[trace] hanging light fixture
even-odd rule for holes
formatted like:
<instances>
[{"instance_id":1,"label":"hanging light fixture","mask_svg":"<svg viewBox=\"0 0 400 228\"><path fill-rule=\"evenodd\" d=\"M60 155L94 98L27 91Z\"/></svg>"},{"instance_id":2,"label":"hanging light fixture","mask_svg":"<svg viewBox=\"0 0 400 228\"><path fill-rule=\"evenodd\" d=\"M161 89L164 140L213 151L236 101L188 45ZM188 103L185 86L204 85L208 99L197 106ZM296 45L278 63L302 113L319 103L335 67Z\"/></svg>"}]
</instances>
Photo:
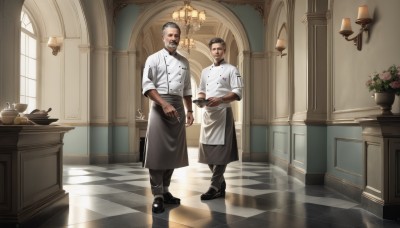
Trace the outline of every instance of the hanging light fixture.
<instances>
[{"instance_id":1,"label":"hanging light fixture","mask_svg":"<svg viewBox=\"0 0 400 228\"><path fill-rule=\"evenodd\" d=\"M195 46L194 39L192 38L185 37L185 39L181 40L179 46L184 49L186 49L189 54L190 54L190 49L195 48Z\"/></svg>"},{"instance_id":2,"label":"hanging light fixture","mask_svg":"<svg viewBox=\"0 0 400 228\"><path fill-rule=\"evenodd\" d=\"M184 6L178 10L174 11L172 14L172 19L177 23L183 28L185 29L186 35L188 35L191 31L192 33L199 30L202 24L206 19L206 14L204 10L203 11L199 11L191 6L190 4L191 0L185 0L184 2Z\"/></svg>"}]
</instances>

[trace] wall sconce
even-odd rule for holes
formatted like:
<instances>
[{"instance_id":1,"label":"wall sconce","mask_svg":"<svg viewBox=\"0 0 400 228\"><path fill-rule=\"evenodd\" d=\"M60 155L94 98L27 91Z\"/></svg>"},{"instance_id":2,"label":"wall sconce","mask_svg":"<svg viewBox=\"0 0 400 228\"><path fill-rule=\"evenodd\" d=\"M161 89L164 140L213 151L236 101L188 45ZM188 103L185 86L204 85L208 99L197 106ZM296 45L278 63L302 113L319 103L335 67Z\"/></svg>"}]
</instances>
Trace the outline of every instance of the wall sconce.
<instances>
[{"instance_id":1,"label":"wall sconce","mask_svg":"<svg viewBox=\"0 0 400 228\"><path fill-rule=\"evenodd\" d=\"M278 38L277 41L275 48L278 52L279 52L277 56L281 56L279 57L283 58L281 57L287 55L287 53L282 53L286 48L286 43L284 39Z\"/></svg>"},{"instance_id":2,"label":"wall sconce","mask_svg":"<svg viewBox=\"0 0 400 228\"><path fill-rule=\"evenodd\" d=\"M342 29L338 32L343 35L347 41L353 41L359 51L362 49L363 32L368 32L369 30L368 26L372 21L372 20L369 16L368 7L367 5L363 5L358 7L358 15L357 19L355 23L361 25L361 28L359 32L356 36L352 38L348 38L349 36L353 34L353 33L350 22L350 18L343 18L342 21L341 28Z\"/></svg>"},{"instance_id":3,"label":"wall sconce","mask_svg":"<svg viewBox=\"0 0 400 228\"><path fill-rule=\"evenodd\" d=\"M49 39L47 45L49 47L52 49L52 53L55 57L61 49L62 41L63 43L63 39L62 37L58 37L52 36L54 37L49 37Z\"/></svg>"}]
</instances>

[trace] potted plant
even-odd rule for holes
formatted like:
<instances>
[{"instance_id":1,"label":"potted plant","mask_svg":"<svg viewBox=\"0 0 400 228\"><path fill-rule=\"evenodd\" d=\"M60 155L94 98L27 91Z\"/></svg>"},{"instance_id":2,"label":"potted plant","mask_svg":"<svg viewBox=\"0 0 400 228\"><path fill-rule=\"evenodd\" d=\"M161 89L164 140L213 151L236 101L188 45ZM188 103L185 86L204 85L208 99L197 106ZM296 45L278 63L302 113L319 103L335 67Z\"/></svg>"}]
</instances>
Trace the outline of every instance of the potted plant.
<instances>
[{"instance_id":1,"label":"potted plant","mask_svg":"<svg viewBox=\"0 0 400 228\"><path fill-rule=\"evenodd\" d=\"M383 115L392 115L391 108L393 103L396 95L400 95L400 66L392 65L386 70L380 73L375 73L369 76L369 80L367 80L366 85L370 92L374 92L374 96L375 101L381 108Z\"/></svg>"}]
</instances>

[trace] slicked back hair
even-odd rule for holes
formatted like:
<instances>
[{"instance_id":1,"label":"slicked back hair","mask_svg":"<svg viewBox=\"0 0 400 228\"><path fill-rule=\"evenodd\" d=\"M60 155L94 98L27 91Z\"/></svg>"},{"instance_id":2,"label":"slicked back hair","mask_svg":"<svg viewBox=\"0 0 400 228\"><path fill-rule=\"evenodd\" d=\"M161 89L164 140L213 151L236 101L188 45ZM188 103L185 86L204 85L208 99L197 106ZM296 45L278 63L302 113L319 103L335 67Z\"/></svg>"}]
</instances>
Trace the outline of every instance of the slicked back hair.
<instances>
[{"instance_id":1,"label":"slicked back hair","mask_svg":"<svg viewBox=\"0 0 400 228\"><path fill-rule=\"evenodd\" d=\"M180 36L181 32L179 25L178 27L178 24L177 24L173 22L169 22L165 23L162 27L162 35L164 35L164 32L166 28L174 28L178 29L179 33Z\"/></svg>"},{"instance_id":2,"label":"slicked back hair","mask_svg":"<svg viewBox=\"0 0 400 228\"><path fill-rule=\"evenodd\" d=\"M211 46L215 43L220 43L223 47L225 51L226 47L226 43L225 42L222 38L217 37L213 38L210 40L208 45L211 50Z\"/></svg>"}]
</instances>

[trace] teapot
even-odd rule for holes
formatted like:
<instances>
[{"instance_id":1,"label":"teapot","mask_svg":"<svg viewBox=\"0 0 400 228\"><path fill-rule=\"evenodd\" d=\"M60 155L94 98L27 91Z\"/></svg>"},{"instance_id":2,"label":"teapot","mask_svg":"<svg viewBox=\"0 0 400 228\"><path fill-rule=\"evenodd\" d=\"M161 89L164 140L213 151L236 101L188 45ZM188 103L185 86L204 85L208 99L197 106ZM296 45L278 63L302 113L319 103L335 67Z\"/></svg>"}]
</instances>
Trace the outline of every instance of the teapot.
<instances>
[{"instance_id":1,"label":"teapot","mask_svg":"<svg viewBox=\"0 0 400 228\"><path fill-rule=\"evenodd\" d=\"M1 113L0 113L3 124L13 124L15 117L17 117L19 114L19 112L13 108L11 108L11 106L9 102L7 102L7 107L2 110Z\"/></svg>"}]
</instances>

